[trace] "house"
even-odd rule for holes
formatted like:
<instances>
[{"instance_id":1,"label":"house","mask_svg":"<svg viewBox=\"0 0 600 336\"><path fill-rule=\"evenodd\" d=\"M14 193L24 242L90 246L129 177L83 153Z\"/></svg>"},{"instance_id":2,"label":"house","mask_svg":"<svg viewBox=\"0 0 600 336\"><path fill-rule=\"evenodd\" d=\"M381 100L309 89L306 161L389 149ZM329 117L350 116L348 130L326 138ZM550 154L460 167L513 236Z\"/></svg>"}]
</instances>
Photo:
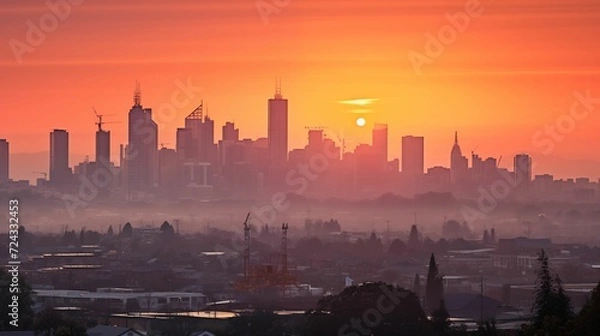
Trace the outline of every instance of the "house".
<instances>
[{"instance_id":1,"label":"house","mask_svg":"<svg viewBox=\"0 0 600 336\"><path fill-rule=\"evenodd\" d=\"M87 330L87 335L90 336L145 336L142 333L135 330L129 328L112 326L102 325L98 325L94 327Z\"/></svg>"}]
</instances>

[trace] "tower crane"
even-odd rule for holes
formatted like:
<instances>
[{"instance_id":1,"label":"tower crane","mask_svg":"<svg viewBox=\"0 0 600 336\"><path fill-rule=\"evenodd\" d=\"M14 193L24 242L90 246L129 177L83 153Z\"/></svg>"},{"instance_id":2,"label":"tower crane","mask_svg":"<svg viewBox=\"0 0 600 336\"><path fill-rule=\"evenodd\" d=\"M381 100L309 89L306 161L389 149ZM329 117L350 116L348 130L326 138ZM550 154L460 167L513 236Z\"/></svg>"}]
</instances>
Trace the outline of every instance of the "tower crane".
<instances>
[{"instance_id":1,"label":"tower crane","mask_svg":"<svg viewBox=\"0 0 600 336\"><path fill-rule=\"evenodd\" d=\"M117 122L103 122L103 117L106 116L112 116L115 114L104 115L106 114L99 114L95 108L95 107L92 106L92 110L98 119L98 121L94 124L98 126L98 131L103 131L102 126L102 125L110 123L119 123Z\"/></svg>"}]
</instances>

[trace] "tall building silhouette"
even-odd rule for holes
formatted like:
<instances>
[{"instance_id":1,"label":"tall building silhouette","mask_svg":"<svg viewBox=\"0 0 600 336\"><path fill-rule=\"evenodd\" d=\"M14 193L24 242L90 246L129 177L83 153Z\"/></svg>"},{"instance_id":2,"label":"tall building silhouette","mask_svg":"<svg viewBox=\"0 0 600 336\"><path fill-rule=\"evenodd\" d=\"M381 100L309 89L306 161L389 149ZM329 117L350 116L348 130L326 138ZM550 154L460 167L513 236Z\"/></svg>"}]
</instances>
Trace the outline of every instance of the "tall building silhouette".
<instances>
[{"instance_id":1,"label":"tall building silhouette","mask_svg":"<svg viewBox=\"0 0 600 336\"><path fill-rule=\"evenodd\" d=\"M110 131L103 130L100 124L96 133L96 142L95 161L99 163L106 163L110 162Z\"/></svg>"},{"instance_id":2,"label":"tall building silhouette","mask_svg":"<svg viewBox=\"0 0 600 336\"><path fill-rule=\"evenodd\" d=\"M372 133L372 147L375 154L377 158L377 162L384 170L387 164L388 152L388 124L381 124L375 123Z\"/></svg>"},{"instance_id":3,"label":"tall building silhouette","mask_svg":"<svg viewBox=\"0 0 600 336\"><path fill-rule=\"evenodd\" d=\"M141 103L141 91L138 83L134 93L134 103L128 114L128 143L126 156L127 188L129 192L135 192L148 190L157 184L157 173L158 127L152 118L152 109L143 107Z\"/></svg>"},{"instance_id":4,"label":"tall building silhouette","mask_svg":"<svg viewBox=\"0 0 600 336\"><path fill-rule=\"evenodd\" d=\"M69 166L69 135L66 130L58 129L54 129L50 134L50 155L49 178L50 183L56 186L63 186L69 181L71 173Z\"/></svg>"},{"instance_id":5,"label":"tall building silhouette","mask_svg":"<svg viewBox=\"0 0 600 336\"><path fill-rule=\"evenodd\" d=\"M217 161L217 148L214 142L214 121L205 114L203 101L201 104L185 118L185 127L177 129L177 149L178 159L183 170L182 179L184 185L199 187L207 187L212 185L212 170Z\"/></svg>"},{"instance_id":6,"label":"tall building silhouette","mask_svg":"<svg viewBox=\"0 0 600 336\"><path fill-rule=\"evenodd\" d=\"M231 141L235 142L239 141L239 129L236 129L234 123L232 122L226 122L224 126L222 128L222 140L225 141Z\"/></svg>"},{"instance_id":7,"label":"tall building silhouette","mask_svg":"<svg viewBox=\"0 0 600 336\"><path fill-rule=\"evenodd\" d=\"M9 181L9 142L5 139L0 139L0 184L5 183Z\"/></svg>"},{"instance_id":8,"label":"tall building silhouette","mask_svg":"<svg viewBox=\"0 0 600 336\"><path fill-rule=\"evenodd\" d=\"M525 191L529 190L532 178L532 159L529 155L525 154L519 154L514 157L514 170L515 184L518 189Z\"/></svg>"},{"instance_id":9,"label":"tall building silhouette","mask_svg":"<svg viewBox=\"0 0 600 336\"><path fill-rule=\"evenodd\" d=\"M268 141L270 165L273 167L280 167L285 166L287 162L288 146L288 100L283 98L281 91L281 85L278 80L274 97L268 100Z\"/></svg>"},{"instance_id":10,"label":"tall building silhouette","mask_svg":"<svg viewBox=\"0 0 600 336\"><path fill-rule=\"evenodd\" d=\"M419 175L424 173L424 137L420 136L403 136L402 139L402 173L410 175Z\"/></svg>"},{"instance_id":11,"label":"tall building silhouette","mask_svg":"<svg viewBox=\"0 0 600 336\"><path fill-rule=\"evenodd\" d=\"M451 161L450 167L451 173L451 182L458 182L465 179L468 173L468 159L462 155L460 147L458 143L458 136L456 131L455 134L455 139L454 144L451 151Z\"/></svg>"}]
</instances>

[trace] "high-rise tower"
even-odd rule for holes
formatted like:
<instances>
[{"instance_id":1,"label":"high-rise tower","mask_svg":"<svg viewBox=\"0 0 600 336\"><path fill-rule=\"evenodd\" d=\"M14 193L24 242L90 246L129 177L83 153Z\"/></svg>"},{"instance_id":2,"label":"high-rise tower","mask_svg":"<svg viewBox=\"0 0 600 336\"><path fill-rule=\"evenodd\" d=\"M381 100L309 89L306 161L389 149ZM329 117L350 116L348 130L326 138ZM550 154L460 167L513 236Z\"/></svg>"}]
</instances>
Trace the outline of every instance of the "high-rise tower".
<instances>
[{"instance_id":1,"label":"high-rise tower","mask_svg":"<svg viewBox=\"0 0 600 336\"><path fill-rule=\"evenodd\" d=\"M49 178L49 182L57 186L64 186L64 184L68 183L71 173L69 166L69 135L66 130L56 129L50 133L50 155Z\"/></svg>"},{"instance_id":2,"label":"high-rise tower","mask_svg":"<svg viewBox=\"0 0 600 336\"><path fill-rule=\"evenodd\" d=\"M387 164L388 152L388 124L379 124L375 123L372 133L372 147L376 157L378 161L377 164L380 165L381 169L385 169Z\"/></svg>"},{"instance_id":3,"label":"high-rise tower","mask_svg":"<svg viewBox=\"0 0 600 336\"><path fill-rule=\"evenodd\" d=\"M529 155L525 154L519 154L514 157L514 169L515 183L518 189L525 191L529 190L532 177L532 159Z\"/></svg>"},{"instance_id":4,"label":"high-rise tower","mask_svg":"<svg viewBox=\"0 0 600 336\"><path fill-rule=\"evenodd\" d=\"M5 183L9 181L9 142L5 139L0 139L0 184Z\"/></svg>"},{"instance_id":5,"label":"high-rise tower","mask_svg":"<svg viewBox=\"0 0 600 336\"><path fill-rule=\"evenodd\" d=\"M402 159L402 173L409 175L420 175L424 173L424 137L420 136L403 136L402 139L402 151L401 155Z\"/></svg>"},{"instance_id":6,"label":"high-rise tower","mask_svg":"<svg viewBox=\"0 0 600 336\"><path fill-rule=\"evenodd\" d=\"M468 173L468 159L462 155L460 147L458 143L458 136L456 131L455 134L455 139L454 144L451 151L451 168L450 166L451 172L451 182L458 182L465 179Z\"/></svg>"},{"instance_id":7,"label":"high-rise tower","mask_svg":"<svg viewBox=\"0 0 600 336\"><path fill-rule=\"evenodd\" d=\"M141 102L141 93L139 83L138 83L134 92L134 103L128 114L128 143L126 157L126 163L128 190L131 192L135 192L149 189L157 184L157 173L158 127L152 118L152 110L149 108L143 108Z\"/></svg>"},{"instance_id":8,"label":"high-rise tower","mask_svg":"<svg viewBox=\"0 0 600 336\"><path fill-rule=\"evenodd\" d=\"M276 84L276 88L274 98L268 100L268 141L270 165L273 167L282 167L287 163L288 141L288 100L283 98L281 91L281 83L279 79Z\"/></svg>"}]
</instances>

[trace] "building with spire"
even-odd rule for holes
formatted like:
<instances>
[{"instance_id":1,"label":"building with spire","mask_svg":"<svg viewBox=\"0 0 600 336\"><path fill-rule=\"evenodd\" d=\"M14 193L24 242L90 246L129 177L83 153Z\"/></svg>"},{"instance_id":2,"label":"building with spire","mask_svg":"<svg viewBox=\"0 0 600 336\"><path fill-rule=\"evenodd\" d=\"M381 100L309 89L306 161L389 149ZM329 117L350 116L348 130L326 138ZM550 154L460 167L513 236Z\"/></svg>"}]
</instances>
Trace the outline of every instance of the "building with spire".
<instances>
[{"instance_id":1,"label":"building with spire","mask_svg":"<svg viewBox=\"0 0 600 336\"><path fill-rule=\"evenodd\" d=\"M136 88L134 92L134 103L128 114L128 145L126 151L126 158L125 162L127 181L127 190L130 197L132 193L148 191L157 185L157 162L158 140L158 126L152 118L152 109L143 107L141 101L141 92L139 83L136 83Z\"/></svg>"},{"instance_id":2,"label":"building with spire","mask_svg":"<svg viewBox=\"0 0 600 336\"><path fill-rule=\"evenodd\" d=\"M468 172L468 159L462 155L461 149L458 143L458 135L455 131L455 139L454 144L451 151L450 165L451 177L451 182L458 182L463 180L467 178Z\"/></svg>"}]
</instances>

